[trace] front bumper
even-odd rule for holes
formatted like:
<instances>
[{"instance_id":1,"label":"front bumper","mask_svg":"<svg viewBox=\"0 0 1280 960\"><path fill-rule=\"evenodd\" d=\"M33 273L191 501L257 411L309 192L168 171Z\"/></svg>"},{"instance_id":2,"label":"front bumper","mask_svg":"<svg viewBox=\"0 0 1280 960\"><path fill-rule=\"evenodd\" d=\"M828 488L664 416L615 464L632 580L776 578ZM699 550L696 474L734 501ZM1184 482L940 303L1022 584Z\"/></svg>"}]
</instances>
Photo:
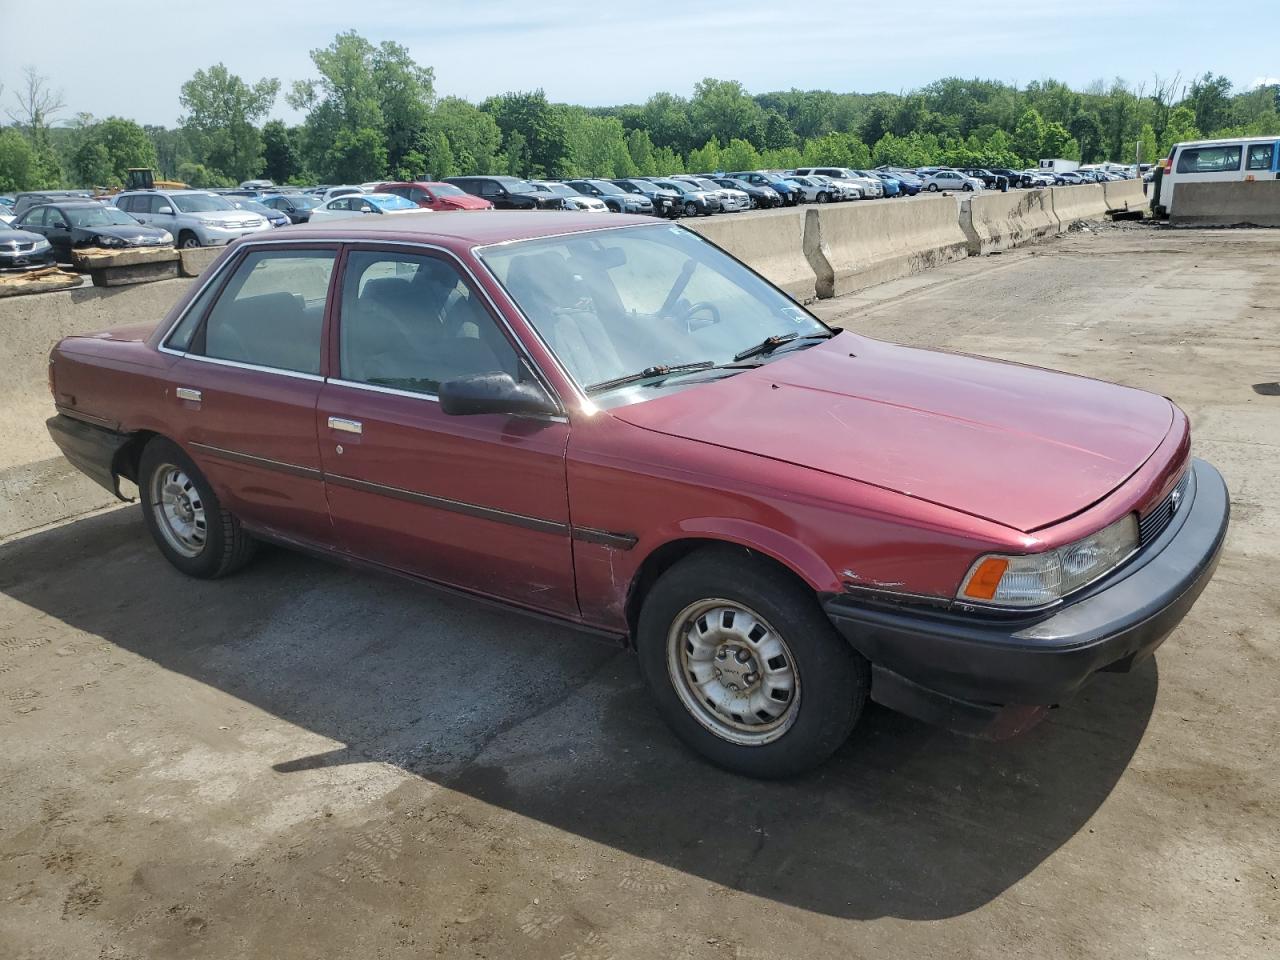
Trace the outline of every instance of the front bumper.
<instances>
[{"instance_id":1,"label":"front bumper","mask_svg":"<svg viewBox=\"0 0 1280 960\"><path fill-rule=\"evenodd\" d=\"M237 228L222 227L209 224L201 224L193 229L203 246L221 246L229 243L244 236L273 229L270 223L264 220L260 225L251 227Z\"/></svg>"},{"instance_id":2,"label":"front bumper","mask_svg":"<svg viewBox=\"0 0 1280 960\"><path fill-rule=\"evenodd\" d=\"M56 264L56 257L51 247L47 247L40 251L16 251L8 250L0 251L0 269L29 270Z\"/></svg>"},{"instance_id":3,"label":"front bumper","mask_svg":"<svg viewBox=\"0 0 1280 960\"><path fill-rule=\"evenodd\" d=\"M827 600L824 608L839 631L873 666L872 698L888 707L964 732L992 736L1012 735L1039 719L1049 707L1069 698L1099 671L1125 672L1155 650L1182 620L1214 573L1229 523L1229 494L1220 473L1205 461L1193 460L1191 481L1182 505L1164 531L1119 570L1049 610L1029 615L991 616L862 601L842 595Z\"/></svg>"}]
</instances>

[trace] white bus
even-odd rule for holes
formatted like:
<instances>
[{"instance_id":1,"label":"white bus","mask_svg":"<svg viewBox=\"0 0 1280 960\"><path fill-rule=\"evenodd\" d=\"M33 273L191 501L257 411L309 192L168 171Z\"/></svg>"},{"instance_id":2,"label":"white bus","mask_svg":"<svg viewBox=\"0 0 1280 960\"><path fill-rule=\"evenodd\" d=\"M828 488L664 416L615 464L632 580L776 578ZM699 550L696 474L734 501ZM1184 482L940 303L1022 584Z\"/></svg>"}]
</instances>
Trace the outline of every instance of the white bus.
<instances>
[{"instance_id":1,"label":"white bus","mask_svg":"<svg viewBox=\"0 0 1280 960\"><path fill-rule=\"evenodd\" d=\"M1162 162L1163 172L1154 213L1159 217L1169 216L1175 204L1176 188L1179 183L1276 179L1280 174L1280 134L1276 136L1194 141L1175 144L1167 158Z\"/></svg>"}]
</instances>

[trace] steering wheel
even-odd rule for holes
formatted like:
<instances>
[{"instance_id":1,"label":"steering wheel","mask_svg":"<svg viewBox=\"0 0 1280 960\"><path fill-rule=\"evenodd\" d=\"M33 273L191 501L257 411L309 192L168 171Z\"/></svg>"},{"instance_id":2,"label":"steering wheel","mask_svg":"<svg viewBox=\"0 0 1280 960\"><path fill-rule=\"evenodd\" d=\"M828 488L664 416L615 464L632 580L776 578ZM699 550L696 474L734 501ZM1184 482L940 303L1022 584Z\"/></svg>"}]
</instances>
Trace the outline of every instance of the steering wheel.
<instances>
[{"instance_id":1,"label":"steering wheel","mask_svg":"<svg viewBox=\"0 0 1280 960\"><path fill-rule=\"evenodd\" d=\"M688 333L719 323L721 319L720 311L714 303L707 301L699 301L682 307L679 318L683 320ZM699 317L699 313L705 315Z\"/></svg>"}]
</instances>

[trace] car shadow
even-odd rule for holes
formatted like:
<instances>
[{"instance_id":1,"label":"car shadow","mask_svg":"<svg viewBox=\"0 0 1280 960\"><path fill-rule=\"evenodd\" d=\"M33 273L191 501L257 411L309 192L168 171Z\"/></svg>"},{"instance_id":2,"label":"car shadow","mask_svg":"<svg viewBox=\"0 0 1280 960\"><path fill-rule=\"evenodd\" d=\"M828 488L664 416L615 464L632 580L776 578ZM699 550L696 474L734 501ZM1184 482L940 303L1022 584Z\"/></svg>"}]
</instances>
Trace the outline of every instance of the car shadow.
<instances>
[{"instance_id":1,"label":"car shadow","mask_svg":"<svg viewBox=\"0 0 1280 960\"><path fill-rule=\"evenodd\" d=\"M414 584L340 567L280 550L264 550L254 565L235 577L212 583L189 580L170 568L152 546L134 510L116 510L0 545L0 591L45 614L340 743L334 752L264 761L264 776L351 762L381 761L559 829L733 889L836 917L938 919L973 911L1018 882L1086 825L1121 777L1150 719L1159 680L1151 659L1128 675L1103 675L1074 701L1016 740L993 744L952 735L872 706L848 743L817 773L788 782L757 782L725 773L697 759L676 742L648 703L630 654L559 627L436 593Z\"/></svg>"}]
</instances>

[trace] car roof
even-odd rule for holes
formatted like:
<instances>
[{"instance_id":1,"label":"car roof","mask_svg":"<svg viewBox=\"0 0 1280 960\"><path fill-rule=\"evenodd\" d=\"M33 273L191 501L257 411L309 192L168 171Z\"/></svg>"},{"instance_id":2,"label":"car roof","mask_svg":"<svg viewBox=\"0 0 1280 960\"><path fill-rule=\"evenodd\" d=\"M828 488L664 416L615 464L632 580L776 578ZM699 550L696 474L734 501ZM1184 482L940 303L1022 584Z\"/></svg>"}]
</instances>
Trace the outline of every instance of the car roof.
<instances>
[{"instance_id":1,"label":"car roof","mask_svg":"<svg viewBox=\"0 0 1280 960\"><path fill-rule=\"evenodd\" d=\"M478 215L475 211L433 212L425 211L405 213L393 218L352 218L295 225L289 229L290 238L298 240L388 240L431 243L456 247L470 247L628 226L651 225L657 227L670 227L668 223L648 216L618 214L608 218L608 225L602 225L598 215L565 211L553 213L493 210Z\"/></svg>"}]
</instances>

